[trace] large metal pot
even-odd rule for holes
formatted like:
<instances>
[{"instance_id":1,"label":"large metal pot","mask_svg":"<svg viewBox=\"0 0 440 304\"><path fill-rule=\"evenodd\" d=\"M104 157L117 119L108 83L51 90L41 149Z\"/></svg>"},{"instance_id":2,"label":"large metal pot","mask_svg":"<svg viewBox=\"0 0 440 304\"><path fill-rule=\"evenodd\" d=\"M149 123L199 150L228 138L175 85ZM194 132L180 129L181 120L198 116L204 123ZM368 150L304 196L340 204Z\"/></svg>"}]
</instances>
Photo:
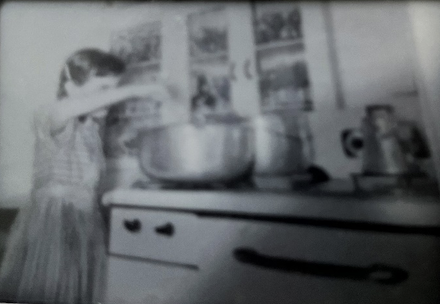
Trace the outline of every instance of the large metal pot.
<instances>
[{"instance_id":1,"label":"large metal pot","mask_svg":"<svg viewBox=\"0 0 440 304\"><path fill-rule=\"evenodd\" d=\"M254 157L253 132L246 121L213 121L200 124L186 123L167 126L151 129L140 130L140 166L149 177L163 182L190 183L214 183L227 182L239 178L252 170Z\"/></svg>"},{"instance_id":2,"label":"large metal pot","mask_svg":"<svg viewBox=\"0 0 440 304\"><path fill-rule=\"evenodd\" d=\"M271 113L260 116L254 119L255 139L255 152L256 154L254 172L256 175L287 176L294 174L305 174L306 170L311 163L313 156L313 147L311 141L311 132L308 128L308 123L306 115L300 111L295 112L281 113Z\"/></svg>"}]
</instances>

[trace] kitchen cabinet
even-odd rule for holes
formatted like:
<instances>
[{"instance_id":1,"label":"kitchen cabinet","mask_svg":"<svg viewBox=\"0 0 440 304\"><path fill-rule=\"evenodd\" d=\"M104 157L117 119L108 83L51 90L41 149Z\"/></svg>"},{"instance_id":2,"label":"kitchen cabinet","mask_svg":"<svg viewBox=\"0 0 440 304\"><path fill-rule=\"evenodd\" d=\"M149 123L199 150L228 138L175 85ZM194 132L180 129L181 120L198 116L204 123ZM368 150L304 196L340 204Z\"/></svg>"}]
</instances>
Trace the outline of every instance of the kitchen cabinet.
<instances>
[{"instance_id":1,"label":"kitchen cabinet","mask_svg":"<svg viewBox=\"0 0 440 304\"><path fill-rule=\"evenodd\" d=\"M319 2L311 3L297 2L293 3L277 2L239 3L193 3L166 5L156 8L157 13L146 18L150 24L160 24L160 49L158 58L150 61L131 65L132 75L131 79L138 82L153 81L158 78L163 78L176 85L180 94L183 110L177 115L188 118L191 98L195 93L195 77L202 73L209 75L211 88L222 102L231 103L236 111L245 116L250 116L277 108L305 108L318 110L336 106L337 100L337 85L334 79L339 77L332 62L331 41L329 30L328 10L336 10L331 6ZM120 32L134 32L141 27L142 23ZM366 22L374 22L387 15L376 17L373 13ZM335 24L335 31L344 30L339 24ZM345 52L345 49L338 46L337 51ZM348 60L348 66L352 66L353 61ZM342 45L339 38L335 42ZM193 50L200 50L197 55ZM345 53L339 58L346 58Z\"/></svg>"},{"instance_id":2,"label":"kitchen cabinet","mask_svg":"<svg viewBox=\"0 0 440 304\"><path fill-rule=\"evenodd\" d=\"M307 95L309 104L317 99L316 104L334 100L327 44L321 4L291 3L237 3L217 6L215 10L208 10L199 7L187 17L189 21L189 42L192 47L195 43L191 36L197 36L193 24L198 23L208 33L214 29L224 34L224 47L200 57L192 56L189 65L190 71L182 76L191 74L193 79L198 74L204 73L213 77L212 85L217 96L225 95L235 111L244 116L251 116L278 108L304 109L307 105L302 90L305 86L308 94L311 86L312 95ZM223 77L228 94L222 94L215 84L219 74ZM322 95L314 90L315 83L320 86L319 92L325 92ZM266 28L261 29L263 22L266 21ZM193 80L191 92L195 93ZM297 21L288 22L297 16ZM215 20L222 20L223 24ZM211 14L211 18L205 16Z\"/></svg>"},{"instance_id":3,"label":"kitchen cabinet","mask_svg":"<svg viewBox=\"0 0 440 304\"><path fill-rule=\"evenodd\" d=\"M303 69L302 75L311 77L302 81L303 86L310 82L311 92L310 99L317 105L334 101L334 94L322 3L278 3L254 4L244 2L231 4L220 3L206 4L192 4L164 6L158 14L158 21L151 17L151 21L160 22L160 57L155 60L131 65L134 81L154 81L154 78L163 78L177 86L186 112L179 113L182 118L189 113L191 97L195 94L195 78L202 73L210 75L211 88L224 103L230 103L237 112L245 116L251 116L275 107L267 104L262 96L267 95L267 78L274 78L275 86L283 86L275 79L292 74L291 68L296 63L304 63L297 69ZM278 106L302 108L302 95L296 87L287 85L285 90L277 95L286 95L284 102L290 98L293 102ZM278 32L272 31L269 36L270 41L258 41L261 18L275 26L277 17L282 19L277 21L285 24L283 29L278 26ZM288 23L296 13L298 21L289 22L297 25L298 29ZM290 78L299 87L301 81L293 79L295 75ZM277 72L280 65L290 67ZM282 34L283 40L271 37ZM157 76L148 78L143 76L152 74Z\"/></svg>"},{"instance_id":4,"label":"kitchen cabinet","mask_svg":"<svg viewBox=\"0 0 440 304\"><path fill-rule=\"evenodd\" d=\"M438 206L425 203L427 209L406 201L407 210L417 207L420 215L395 212L397 207L395 203L388 204L389 212L379 214L385 203L368 201L346 201L346 207L354 203L358 208L344 208L344 212L334 211L320 216L318 210L331 206L335 207L340 202L322 198L314 201L310 196L303 205L300 196L291 195L232 193L172 193L128 190L107 195L106 202L111 204L111 223L109 249L109 271L107 293L107 303L329 303L438 303L440 296L438 285L440 281L440 239L438 235ZM428 211L433 217L422 216Z\"/></svg>"},{"instance_id":5,"label":"kitchen cabinet","mask_svg":"<svg viewBox=\"0 0 440 304\"><path fill-rule=\"evenodd\" d=\"M217 15L224 18L227 40L226 49L210 57L206 57L204 63L194 64L188 63L188 70L181 75L180 82L198 70L215 70L229 80L231 100L236 111L246 116L254 115L262 111L273 109L276 105L269 105L266 97L269 78L275 79L275 86L283 86L276 78L277 73L283 79L289 79L289 69L280 70L279 66L289 67L296 63L305 63L307 79L302 82L309 82L311 108L323 111L337 107L362 107L371 103L403 103L411 108L417 108L417 89L414 81L412 39L406 3L334 3L330 4L316 3L257 3L216 4ZM301 34L287 39L264 41L258 20L266 18L270 23L277 24L275 20L282 11L286 16L295 11L299 12ZM191 14L181 16L190 20L204 19L203 14L210 10L200 5L191 9ZM279 95L289 94L293 104L304 97L292 91L280 90ZM205 28L216 28L216 17L205 21ZM292 104L283 104L281 108L291 108ZM191 36L191 27L187 27L187 35ZM401 110L407 115L410 111ZM188 92L193 95L194 88Z\"/></svg>"}]
</instances>

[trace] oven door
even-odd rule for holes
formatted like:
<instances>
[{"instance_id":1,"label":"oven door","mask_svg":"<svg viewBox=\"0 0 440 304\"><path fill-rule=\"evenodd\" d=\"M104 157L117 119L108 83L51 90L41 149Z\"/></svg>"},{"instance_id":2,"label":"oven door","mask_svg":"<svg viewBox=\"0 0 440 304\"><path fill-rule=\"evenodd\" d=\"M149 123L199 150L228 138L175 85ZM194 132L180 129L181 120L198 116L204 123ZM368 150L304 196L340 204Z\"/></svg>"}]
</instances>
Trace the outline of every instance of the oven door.
<instances>
[{"instance_id":1,"label":"oven door","mask_svg":"<svg viewBox=\"0 0 440 304\"><path fill-rule=\"evenodd\" d=\"M205 303L336 303L373 303L377 304L408 303L440 304L440 239L431 236L398 234L394 233L357 231L275 223L206 218L201 220L200 226L208 238L201 259L200 272L192 286L185 285L183 293L191 296L193 300L206 299Z\"/></svg>"}]
</instances>

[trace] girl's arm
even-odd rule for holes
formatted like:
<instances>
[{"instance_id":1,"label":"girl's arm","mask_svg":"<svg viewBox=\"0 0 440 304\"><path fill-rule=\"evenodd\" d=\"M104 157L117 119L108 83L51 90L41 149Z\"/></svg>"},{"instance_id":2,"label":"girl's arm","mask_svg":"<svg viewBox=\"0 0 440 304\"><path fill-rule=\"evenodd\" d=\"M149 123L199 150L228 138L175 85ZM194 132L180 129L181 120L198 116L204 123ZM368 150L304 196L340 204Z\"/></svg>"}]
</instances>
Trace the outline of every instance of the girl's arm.
<instances>
[{"instance_id":1,"label":"girl's arm","mask_svg":"<svg viewBox=\"0 0 440 304\"><path fill-rule=\"evenodd\" d=\"M92 112L101 108L107 107L130 98L140 98L148 96L153 96L162 100L171 98L171 97L166 86L159 84L153 84L149 85L138 85L126 86L108 90L79 99L66 99L60 102L53 103L53 104L50 110L50 120L51 130L54 131L60 130L64 128L69 120Z\"/></svg>"}]
</instances>

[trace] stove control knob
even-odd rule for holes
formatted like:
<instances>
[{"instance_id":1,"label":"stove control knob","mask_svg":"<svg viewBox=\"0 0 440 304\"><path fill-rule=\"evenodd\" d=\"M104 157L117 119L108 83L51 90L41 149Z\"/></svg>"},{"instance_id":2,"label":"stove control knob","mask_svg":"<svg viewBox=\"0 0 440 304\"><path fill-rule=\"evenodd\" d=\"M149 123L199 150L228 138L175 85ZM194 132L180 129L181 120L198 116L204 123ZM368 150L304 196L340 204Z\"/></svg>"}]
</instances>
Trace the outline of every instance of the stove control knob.
<instances>
[{"instance_id":1,"label":"stove control knob","mask_svg":"<svg viewBox=\"0 0 440 304\"><path fill-rule=\"evenodd\" d=\"M170 223L166 223L165 225L159 226L155 228L156 233L164 235L170 237L174 235L174 230L175 232L174 225Z\"/></svg>"},{"instance_id":2,"label":"stove control knob","mask_svg":"<svg viewBox=\"0 0 440 304\"><path fill-rule=\"evenodd\" d=\"M142 226L140 221L137 219L133 219L135 220L125 220L124 223L125 228L129 231L133 233L136 233L140 231Z\"/></svg>"}]
</instances>

